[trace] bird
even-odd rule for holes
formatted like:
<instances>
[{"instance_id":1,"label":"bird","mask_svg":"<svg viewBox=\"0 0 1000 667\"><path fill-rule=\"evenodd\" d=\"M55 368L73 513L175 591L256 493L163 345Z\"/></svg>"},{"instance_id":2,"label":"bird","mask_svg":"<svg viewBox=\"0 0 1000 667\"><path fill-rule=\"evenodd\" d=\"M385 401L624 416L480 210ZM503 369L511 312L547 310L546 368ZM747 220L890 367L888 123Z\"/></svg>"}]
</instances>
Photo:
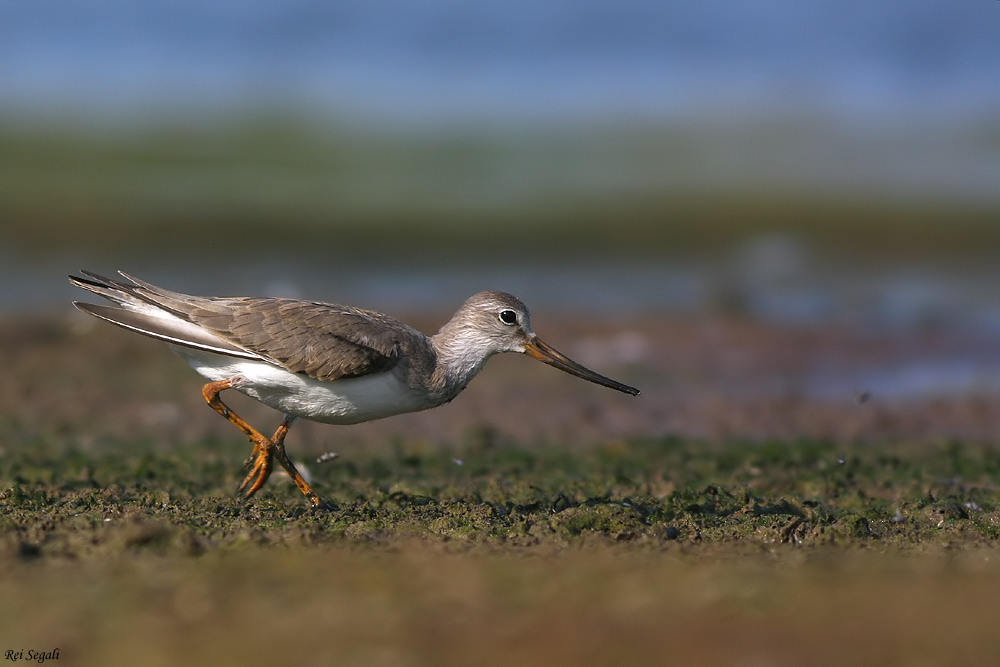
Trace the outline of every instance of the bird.
<instances>
[{"instance_id":1,"label":"bird","mask_svg":"<svg viewBox=\"0 0 1000 667\"><path fill-rule=\"evenodd\" d=\"M238 490L246 501L265 485L278 461L313 507L332 509L299 472L285 451L284 439L297 418L338 425L355 424L438 406L453 400L496 353L519 352L588 381L635 396L640 390L599 374L574 361L541 340L532 330L528 308L517 298L501 291L482 291L470 297L432 337L388 315L371 310L311 300L269 297L212 297L187 295L161 288L119 271L124 281L81 270L82 276L68 275L72 284L109 300L113 305L74 301L75 308L107 322L164 342L208 381L201 390L206 403L251 439L254 447L245 465L247 472ZM231 388L283 413L283 420L270 438L253 427L222 401L219 394Z\"/></svg>"}]
</instances>

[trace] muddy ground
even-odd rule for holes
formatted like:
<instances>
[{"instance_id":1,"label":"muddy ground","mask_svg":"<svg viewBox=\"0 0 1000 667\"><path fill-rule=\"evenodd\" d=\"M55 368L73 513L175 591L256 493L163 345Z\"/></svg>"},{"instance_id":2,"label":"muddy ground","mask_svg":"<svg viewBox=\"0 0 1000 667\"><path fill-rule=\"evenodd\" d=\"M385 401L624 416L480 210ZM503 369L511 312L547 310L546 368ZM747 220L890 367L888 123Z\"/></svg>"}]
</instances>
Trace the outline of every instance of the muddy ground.
<instances>
[{"instance_id":1,"label":"muddy ground","mask_svg":"<svg viewBox=\"0 0 1000 667\"><path fill-rule=\"evenodd\" d=\"M613 393L511 354L494 360L462 396L443 408L350 428L298 423L287 440L290 453L337 512L311 512L288 479L275 476L256 498L244 504L233 495L250 445L201 401L199 378L160 344L67 313L0 322L0 595L0 651L58 652L59 664L160 664L237 662L256 664L982 664L1000 652L1000 550L1000 442L1000 397L984 391L878 394L863 386L817 383L833 369L902 366L917 355L936 356L977 343L939 331L875 334L843 328L780 327L713 315L691 318L635 317L615 322L580 316L535 316L535 330L571 357L644 390L638 398ZM264 430L278 422L275 414L236 396L231 405ZM431 331L439 317L410 318Z\"/></svg>"}]
</instances>

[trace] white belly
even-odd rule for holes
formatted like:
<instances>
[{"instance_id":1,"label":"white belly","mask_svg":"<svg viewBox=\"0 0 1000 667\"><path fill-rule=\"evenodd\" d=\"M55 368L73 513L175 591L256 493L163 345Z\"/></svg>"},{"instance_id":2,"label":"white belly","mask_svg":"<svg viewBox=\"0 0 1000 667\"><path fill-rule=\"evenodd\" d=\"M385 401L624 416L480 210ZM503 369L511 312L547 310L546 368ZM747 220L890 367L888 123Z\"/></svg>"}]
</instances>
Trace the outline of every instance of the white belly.
<instances>
[{"instance_id":1,"label":"white belly","mask_svg":"<svg viewBox=\"0 0 1000 667\"><path fill-rule=\"evenodd\" d=\"M325 382L287 371L266 362L235 358L185 347L170 345L172 349L187 361L200 374L212 382L241 376L246 382L238 390L272 408L294 416L332 424L353 424L407 412L411 412L433 407L433 403L411 388L391 371L360 377Z\"/></svg>"}]
</instances>

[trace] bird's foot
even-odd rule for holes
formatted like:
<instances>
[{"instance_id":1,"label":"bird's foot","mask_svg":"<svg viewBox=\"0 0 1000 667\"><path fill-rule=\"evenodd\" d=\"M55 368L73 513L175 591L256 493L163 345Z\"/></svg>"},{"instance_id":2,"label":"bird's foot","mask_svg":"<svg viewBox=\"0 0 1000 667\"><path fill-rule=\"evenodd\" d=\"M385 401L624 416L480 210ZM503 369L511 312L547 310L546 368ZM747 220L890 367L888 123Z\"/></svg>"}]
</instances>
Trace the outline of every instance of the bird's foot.
<instances>
[{"instance_id":1,"label":"bird's foot","mask_svg":"<svg viewBox=\"0 0 1000 667\"><path fill-rule=\"evenodd\" d=\"M244 498L249 499L267 482L273 470L274 450L276 445L271 441L263 438L263 442L255 441L253 452L245 464L248 472L237 490L242 493Z\"/></svg>"}]
</instances>

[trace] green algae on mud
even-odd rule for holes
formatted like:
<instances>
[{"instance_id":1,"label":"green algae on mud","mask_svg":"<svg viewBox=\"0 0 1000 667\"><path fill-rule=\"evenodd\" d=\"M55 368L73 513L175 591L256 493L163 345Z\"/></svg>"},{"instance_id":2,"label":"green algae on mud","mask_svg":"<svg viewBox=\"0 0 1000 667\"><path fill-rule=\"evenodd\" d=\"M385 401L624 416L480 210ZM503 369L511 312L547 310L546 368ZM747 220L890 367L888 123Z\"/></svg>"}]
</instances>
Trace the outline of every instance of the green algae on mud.
<instances>
[{"instance_id":1,"label":"green algae on mud","mask_svg":"<svg viewBox=\"0 0 1000 667\"><path fill-rule=\"evenodd\" d=\"M312 467L314 484L338 510L327 512L309 510L286 480L277 476L256 499L243 503L233 494L240 461L219 442L193 443L175 450L144 449L122 442L91 452L33 447L9 451L0 466L3 552L14 557L87 559L146 550L183 557L251 545L346 545L381 548L412 538L469 549L512 550L591 543L625 543L660 549L671 545L830 544L853 547L913 546L923 544L992 545L1000 534L1000 452L956 443L910 448L837 445L817 442L705 444L672 438L588 446L471 444L460 449L436 449L398 444L356 451L332 464Z\"/></svg>"},{"instance_id":2,"label":"green algae on mud","mask_svg":"<svg viewBox=\"0 0 1000 667\"><path fill-rule=\"evenodd\" d=\"M847 446L815 442L707 444L671 438L579 446L469 443L452 449L394 444L351 451L331 465L313 466L315 484L340 511L312 511L289 481L276 478L249 503L233 496L240 460L232 442L194 441L172 450L114 441L85 451L49 446L8 448L0 463L0 639L7 646L59 647L69 665L200 663L293 664L739 664L751 656L766 664L980 664L1000 650L994 604L1000 593L998 552L1000 457L994 450L952 443L935 446Z\"/></svg>"}]
</instances>

